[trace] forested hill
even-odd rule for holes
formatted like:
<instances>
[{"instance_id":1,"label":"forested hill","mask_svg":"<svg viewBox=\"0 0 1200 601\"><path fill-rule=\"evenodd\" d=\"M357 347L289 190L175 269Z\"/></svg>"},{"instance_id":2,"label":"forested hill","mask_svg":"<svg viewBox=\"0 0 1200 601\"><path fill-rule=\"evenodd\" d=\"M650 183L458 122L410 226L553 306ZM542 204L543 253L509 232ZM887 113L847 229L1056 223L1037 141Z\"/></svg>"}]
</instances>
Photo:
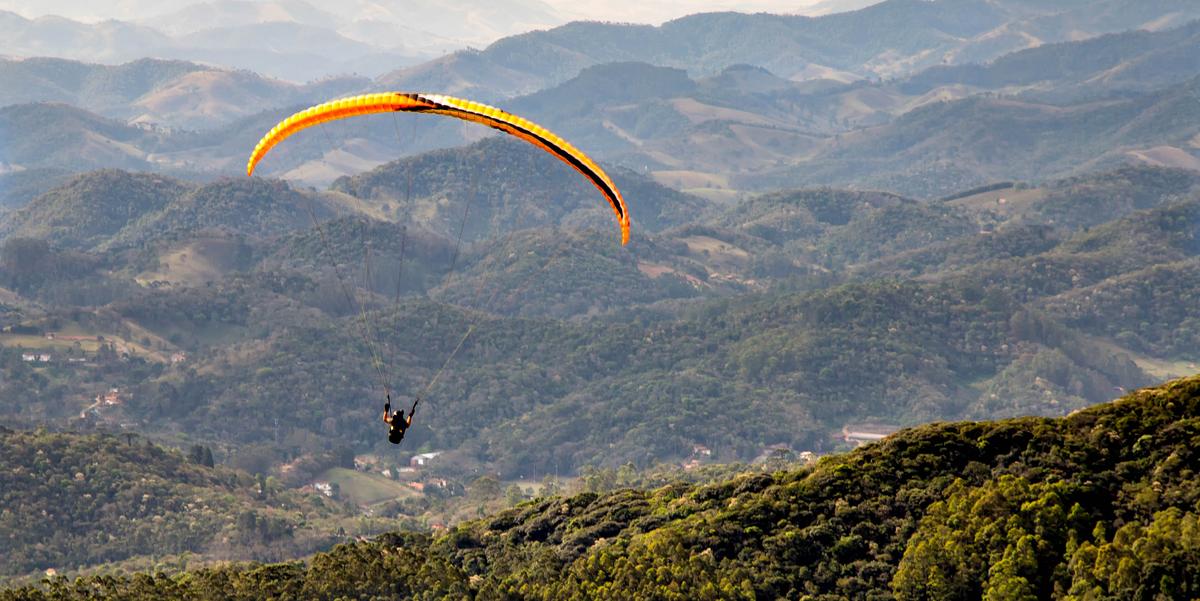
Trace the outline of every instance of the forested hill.
<instances>
[{"instance_id":1,"label":"forested hill","mask_svg":"<svg viewBox=\"0 0 1200 601\"><path fill-rule=\"evenodd\" d=\"M1116 401L1056 419L1034 418L929 425L907 430L852 453L824 458L814 467L794 472L748 473L712 486L671 485L657 490L539 499L435 536L407 533L385 535L372 542L339 546L304 563L216 568L178 576L101 577L0 593L0 600L273 598L278 599L410 598L421 599L776 599L1129 599L1136 598L1189 599L1199 593L1200 493L1194 470L1200 455L1200 376L1133 393Z\"/></svg>"},{"instance_id":2,"label":"forested hill","mask_svg":"<svg viewBox=\"0 0 1200 601\"><path fill-rule=\"evenodd\" d=\"M214 467L212 449L194 445L187 454L167 449L138 436L11 431L0 426L0 560L0 581L44 570L84 570L103 564L133 567L186 565L187 554L202 554L209 559L265 559L290 557L328 547L336 538L330 535L341 517L349 517L351 510L322 496L283 489L279 483L225 467Z\"/></svg>"},{"instance_id":3,"label":"forested hill","mask_svg":"<svg viewBox=\"0 0 1200 601\"><path fill-rule=\"evenodd\" d=\"M473 241L520 229L559 225L615 228L612 211L593 186L567 165L553 159L542 150L510 138L490 138L466 147L435 151L414 157L394 161L353 177L343 177L333 182L332 189L370 202L383 203L402 216L453 239L461 228L464 240ZM612 171L614 181L625 197L636 200L638 230L655 232L699 218L711 209L709 201L665 187L638 173L623 169Z\"/></svg>"},{"instance_id":4,"label":"forested hill","mask_svg":"<svg viewBox=\"0 0 1200 601\"><path fill-rule=\"evenodd\" d=\"M608 206L584 183L559 207L550 176L532 178L546 199L513 197L512 162L525 161L524 147L493 139L468 148L401 162L342 182L348 192L312 193L269 180L237 179L196 185L160 176L106 171L85 175L8 215L16 233L0 249L0 282L7 290L6 378L0 385L0 418L55 424L83 410L100 389L129 388L131 401L99 412L101 423L135 423L145 432L248 447L234 465L279 476L284 464L323 445L346 445L361 453L390 449L378 431L378 374L372 370L370 343L379 344L394 391L411 396L448 365L406 442L414 452L439 452L439 475L461 477L479 468L517 479L596 466L686 461L697 443L710 448L714 461L748 461L775 443L820 452L833 450L845 425L863 421L902 426L937 420L1060 414L1109 399L1115 386L1130 389L1196 371L1196 275L1200 260L1200 203L1195 172L1143 166L1046 184L966 191L948 200L920 201L882 192L802 189L763 195L726 208L641 181L662 208L693 201L694 221L639 235L621 248ZM468 164L495 164L499 189L472 197ZM344 215L313 229L308 202ZM496 230L493 237L459 245L454 236L465 221L467 234ZM48 365L22 360L29 349L48 349ZM281 407L302 411L307 419L273 421ZM595 217L604 230L572 228ZM405 199L410 166L414 181L412 198ZM527 218L544 226L518 230Z\"/></svg>"}]
</instances>

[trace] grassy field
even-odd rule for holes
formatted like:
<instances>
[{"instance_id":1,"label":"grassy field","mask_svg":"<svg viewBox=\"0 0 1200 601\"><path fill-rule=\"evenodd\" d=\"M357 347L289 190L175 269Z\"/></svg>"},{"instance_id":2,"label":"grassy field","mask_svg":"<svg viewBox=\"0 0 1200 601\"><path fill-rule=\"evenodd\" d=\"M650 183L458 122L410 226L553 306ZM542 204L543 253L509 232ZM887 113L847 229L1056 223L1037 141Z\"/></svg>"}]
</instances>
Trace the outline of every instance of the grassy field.
<instances>
[{"instance_id":1,"label":"grassy field","mask_svg":"<svg viewBox=\"0 0 1200 601\"><path fill-rule=\"evenodd\" d=\"M1152 357L1132 351L1109 340L1089 336L1088 340L1095 345L1113 352L1126 354L1141 369L1152 377L1164 380L1168 380L1200 373L1200 364L1191 361Z\"/></svg>"},{"instance_id":2,"label":"grassy field","mask_svg":"<svg viewBox=\"0 0 1200 601\"><path fill-rule=\"evenodd\" d=\"M168 360L164 353L140 344L109 333L100 334L82 329L73 324L69 324L54 332L55 338L50 338L36 334L22 334L0 333L0 346L8 348L18 347L34 351L63 352L76 347L86 353L95 353L99 348L101 343L96 337L103 336L105 343L111 343L118 352L128 352L155 362L164 362ZM161 345L166 345L166 341L132 322L126 322L135 336L154 339Z\"/></svg>"},{"instance_id":3,"label":"grassy field","mask_svg":"<svg viewBox=\"0 0 1200 601\"><path fill-rule=\"evenodd\" d=\"M359 505L369 505L392 499L418 496L420 494L405 484L391 480L379 475L365 473L345 468L332 468L319 475L317 479L335 483L339 486L341 496Z\"/></svg>"},{"instance_id":4,"label":"grassy field","mask_svg":"<svg viewBox=\"0 0 1200 601\"><path fill-rule=\"evenodd\" d=\"M0 345L7 347L20 347L25 349L36 350L61 351L73 348L77 341L83 352L95 353L99 346L99 342L94 338L82 340L73 340L57 338L53 339L48 339L41 335L25 334L0 334Z\"/></svg>"},{"instance_id":5,"label":"grassy field","mask_svg":"<svg viewBox=\"0 0 1200 601\"><path fill-rule=\"evenodd\" d=\"M1134 356L1133 360L1143 371L1156 378L1167 380L1192 375L1200 372L1200 365L1191 361L1179 360L1159 359L1143 356Z\"/></svg>"},{"instance_id":6,"label":"grassy field","mask_svg":"<svg viewBox=\"0 0 1200 601\"><path fill-rule=\"evenodd\" d=\"M186 286L199 286L211 281L219 280L225 272L208 256L202 242L192 242L165 253L159 257L159 269L146 271L136 276L135 281L144 286L157 281L166 282L173 285Z\"/></svg>"},{"instance_id":7,"label":"grassy field","mask_svg":"<svg viewBox=\"0 0 1200 601\"><path fill-rule=\"evenodd\" d=\"M989 211L1005 219L1011 219L1024 212L1032 209L1037 203L1046 198L1048 193L1045 189L1039 188L1018 189L1010 188L999 190L984 192L950 201L948 205L965 208L969 210L978 212Z\"/></svg>"}]
</instances>

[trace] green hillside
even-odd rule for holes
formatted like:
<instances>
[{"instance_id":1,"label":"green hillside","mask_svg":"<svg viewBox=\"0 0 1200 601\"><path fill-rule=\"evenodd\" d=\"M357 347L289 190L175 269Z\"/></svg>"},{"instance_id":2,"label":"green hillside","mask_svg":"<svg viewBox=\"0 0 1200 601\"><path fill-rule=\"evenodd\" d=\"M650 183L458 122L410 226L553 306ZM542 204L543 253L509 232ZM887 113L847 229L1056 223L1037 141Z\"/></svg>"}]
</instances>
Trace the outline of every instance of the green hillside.
<instances>
[{"instance_id":1,"label":"green hillside","mask_svg":"<svg viewBox=\"0 0 1200 601\"><path fill-rule=\"evenodd\" d=\"M757 196L726 212L716 223L767 240L793 256L832 267L869 261L873 259L927 246L937 241L962 237L977 231L970 214L950 207L922 203L892 194L879 192L853 192L825 189L780 192Z\"/></svg>"},{"instance_id":2,"label":"green hillside","mask_svg":"<svg viewBox=\"0 0 1200 601\"><path fill-rule=\"evenodd\" d=\"M1073 230L1096 226L1125 216L1134 211L1151 208L1193 197L1200 189L1200 172L1192 170L1141 166L1089 173L1048 182L1038 191L1020 191L1016 194L999 192L986 198L965 199L956 203L985 211L994 211L1005 220L1052 225L1057 229ZM1004 206L994 200L1009 196L1015 201ZM1030 200L1021 200L1024 195L1029 195ZM990 206L982 205L989 200L993 201Z\"/></svg>"},{"instance_id":3,"label":"green hillside","mask_svg":"<svg viewBox=\"0 0 1200 601\"><path fill-rule=\"evenodd\" d=\"M53 101L91 107L94 112L105 114L117 107L125 108L133 101L172 80L204 68L200 65L181 61L169 61L150 59L140 60L117 66L97 65L56 58L35 57L23 60L0 60L0 81L4 82L0 105Z\"/></svg>"},{"instance_id":4,"label":"green hillside","mask_svg":"<svg viewBox=\"0 0 1200 601\"><path fill-rule=\"evenodd\" d=\"M409 440L420 449L448 450L441 469L458 475L485 465L509 477L599 465L685 460L694 444L705 444L724 461L749 460L780 441L799 449L830 450L841 427L863 420L903 426L927 420L1064 413L1105 399L1114 387L1132 388L1187 368L1191 261L1197 256L1194 176L1186 171L1132 167L1033 187L975 191L944 201L918 201L888 193L816 189L765 194L718 213L706 208L620 248L607 208L585 185L572 205L515 196L489 205L480 198L466 213L490 224L459 246L450 232L432 232L424 224L461 225L463 203L418 220L427 200L413 201L414 213L375 218L402 181L402 163L341 184L357 194L301 192L271 180L224 180L196 187L175 183L184 193L124 226L126 214L96 202L94 218L57 229L60 241L98 224L118 234L85 238L104 251L56 251L38 239L10 238L0 276L28 304L9 316L12 326L52 331L65 327L125 344L146 362L134 370L106 364L104 383L137 389L136 399L106 419L142 421L153 432L186 431L203 440L255 447L267 472L322 440L366 451L382 445L376 415L382 385L409 399L438 378ZM472 173L458 161L518 160L512 144L494 141L414 159L426 199L471 187ZM34 400L10 411L27 419L54 415L65 392L93 379L95 370L66 366L28 369ZM62 187L26 207L53 216L58 199L119 197L123 185L83 195ZM77 182L144 182L146 177L104 172ZM605 230L551 227L586 215ZM531 212L548 223L523 230L509 220ZM302 412L310 418L273 423L279 407ZM309 205L331 220L312 228ZM184 367L167 364L178 350L189 353ZM14 335L9 346L32 343ZM744 427L721 427L730 418Z\"/></svg>"},{"instance_id":5,"label":"green hillside","mask_svg":"<svg viewBox=\"0 0 1200 601\"><path fill-rule=\"evenodd\" d=\"M309 229L334 214L328 203L317 195L298 191L284 182L257 179L229 178L202 185L196 185L166 176L109 169L78 175L36 197L25 206L12 212L0 225L0 233L7 237L40 238L52 241L55 248L82 250L125 248L153 240L158 243L180 236L190 236L207 229L234 232L257 237L270 237L300 229Z\"/></svg>"},{"instance_id":6,"label":"green hillside","mask_svg":"<svg viewBox=\"0 0 1200 601\"><path fill-rule=\"evenodd\" d=\"M563 318L601 313L623 314L632 306L649 304L670 299L686 299L716 293L704 270L681 256L674 240L647 237L638 241L635 248L623 249L591 230L536 229L519 232L472 247L461 259L456 269L432 295L437 300L500 314Z\"/></svg>"},{"instance_id":7,"label":"green hillside","mask_svg":"<svg viewBox=\"0 0 1200 601\"><path fill-rule=\"evenodd\" d=\"M1036 399L1022 411L1064 412L1104 398L1114 386L1134 387L1150 380L1124 355L1090 352L1078 335L1000 295L954 285L874 282L810 293L759 295L697 307L669 320L635 314L573 323L491 317L413 301L369 318L365 340L358 315L347 316L338 324L293 326L229 366L218 355L212 367L174 381L169 396L150 388L137 406L194 406L201 399L183 391L203 391L213 400L178 417L198 434L248 442L269 435L271 408L285 405L310 417L281 426L301 439L314 425L346 442L372 446L380 441L374 418L380 374L373 373L370 341L384 360L383 380L409 395L421 392L450 357L454 360L426 401L430 406L409 436L413 445L457 449L449 457L466 465L481 462L494 465L506 476L551 471L555 456L565 465L644 463L686 455L693 443L704 443L726 460L752 458L767 444L785 441L797 448L821 449L831 444L829 436L846 422L871 419L905 423L978 413L971 407L987 393L970 385L1022 367L1026 353L1056 349L1068 358L1058 394ZM730 419L742 425L735 430L723 427Z\"/></svg>"},{"instance_id":8,"label":"green hillside","mask_svg":"<svg viewBox=\"0 0 1200 601\"><path fill-rule=\"evenodd\" d=\"M1173 356L1200 359L1199 346L1194 338L1198 331L1194 303L1179 301L1197 298L1196 286L1200 285L1200 263L1193 258L1179 262L1158 265L1107 280L1093 286L1075 290L1047 299L1044 303L1048 312L1061 317L1065 323L1095 334L1108 337L1141 352L1164 351Z\"/></svg>"},{"instance_id":9,"label":"green hillside","mask_svg":"<svg viewBox=\"0 0 1200 601\"><path fill-rule=\"evenodd\" d=\"M49 103L11 105L0 108L0 135L6 142L0 149L0 162L27 168L54 168L74 170L103 168L107 167L146 170L152 168L146 159L146 153L155 149L163 140L163 135L143 130L69 105Z\"/></svg>"},{"instance_id":10,"label":"green hillside","mask_svg":"<svg viewBox=\"0 0 1200 601\"><path fill-rule=\"evenodd\" d=\"M619 236L611 208L597 190L569 166L527 143L505 138L490 138L464 148L437 151L389 163L361 175L338 179L331 188L371 202L390 204L392 213L450 238L457 238L460 228L467 242L495 236L515 230L550 226L593 227L612 231ZM653 232L697 218L708 210L708 201L667 188L631 171L612 170L610 174L631 205L630 214L638 229Z\"/></svg>"},{"instance_id":11,"label":"green hillside","mask_svg":"<svg viewBox=\"0 0 1200 601\"><path fill-rule=\"evenodd\" d=\"M336 520L351 512L322 496L283 490L275 480L265 481L225 467L212 468L212 450L193 446L192 457L158 446L136 435L50 433L42 431L21 432L0 428L0 463L6 467L0 475L0 538L6 541L0 555L0 581L50 569L70 573L112 563L145 569L164 561L168 565L189 554L205 555L206 560L287 558L322 548L335 540Z\"/></svg>"},{"instance_id":12,"label":"green hillside","mask_svg":"<svg viewBox=\"0 0 1200 601\"><path fill-rule=\"evenodd\" d=\"M425 292L443 281L454 262L462 259L464 248L459 245L457 257L455 240L435 234L417 225L373 220L365 217L339 217L323 223L318 227L305 229L281 236L267 243L261 251L256 270L269 272L280 270L302 277L330 283L338 282L339 277L348 284L376 293L379 298L359 297L363 301L373 306L401 295Z\"/></svg>"},{"instance_id":13,"label":"green hillside","mask_svg":"<svg viewBox=\"0 0 1200 601\"><path fill-rule=\"evenodd\" d=\"M318 197L293 188L287 182L254 178L227 178L194 189L163 206L162 210L148 215L124 229L110 240L110 244L118 247L141 244L151 240L191 234L206 229L219 229L249 236L270 237L297 230L312 228L315 224L332 216L332 210Z\"/></svg>"},{"instance_id":14,"label":"green hillside","mask_svg":"<svg viewBox=\"0 0 1200 601\"><path fill-rule=\"evenodd\" d=\"M855 131L803 162L805 169L778 170L774 176L765 174L756 185L778 187L799 184L832 184L855 181L862 185L922 196L937 196L997 180L1054 178L1073 174L1083 164L1114 166L1129 162L1128 152L1159 146L1188 148L1190 139L1200 131L1200 121L1196 120L1195 101L1200 79L1192 80L1140 96L1100 103L1082 103L1065 107L1018 99L975 97L926 105L903 115L887 125Z\"/></svg>"},{"instance_id":15,"label":"green hillside","mask_svg":"<svg viewBox=\"0 0 1200 601\"><path fill-rule=\"evenodd\" d=\"M52 169L36 169L0 174L0 207L7 209L20 208L39 195L63 183L71 175L67 170Z\"/></svg>"},{"instance_id":16,"label":"green hillside","mask_svg":"<svg viewBox=\"0 0 1200 601\"><path fill-rule=\"evenodd\" d=\"M150 214L158 211L191 189L188 184L171 178L149 174L137 174L116 170L102 170L77 176L41 195L6 219L3 228L8 235L51 239L57 248L89 249L106 241L128 225Z\"/></svg>"},{"instance_id":17,"label":"green hillside","mask_svg":"<svg viewBox=\"0 0 1200 601\"><path fill-rule=\"evenodd\" d=\"M812 468L795 472L749 473L715 485L673 485L655 490L541 499L434 536L398 532L369 542L338 546L305 562L210 569L179 576L135 576L76 582L54 580L44 586L0 593L3 599L185 599L227 594L230 589L282 599L389 598L681 598L710 599L809 598L814 599L1135 598L1148 589L1171 598L1191 598L1200 588L1195 570L1200 520L1194 509L1199 496L1193 472L1200 415L1200 380L1193 377L1134 393L1118 401L1056 419L1030 418L992 422L936 424L907 430L852 453L825 458Z\"/></svg>"}]
</instances>

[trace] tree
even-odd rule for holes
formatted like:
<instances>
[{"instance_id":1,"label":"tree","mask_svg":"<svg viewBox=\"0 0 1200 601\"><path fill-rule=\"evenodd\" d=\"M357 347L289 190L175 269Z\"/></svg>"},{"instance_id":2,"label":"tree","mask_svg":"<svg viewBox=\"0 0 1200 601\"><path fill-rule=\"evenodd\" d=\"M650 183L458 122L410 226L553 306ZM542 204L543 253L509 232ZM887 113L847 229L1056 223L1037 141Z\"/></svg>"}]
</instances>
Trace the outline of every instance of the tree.
<instances>
[{"instance_id":1,"label":"tree","mask_svg":"<svg viewBox=\"0 0 1200 601\"><path fill-rule=\"evenodd\" d=\"M469 497L478 501L488 501L500 498L502 491L500 483L497 479L488 475L478 477L472 481L468 489L468 493Z\"/></svg>"},{"instance_id":2,"label":"tree","mask_svg":"<svg viewBox=\"0 0 1200 601\"><path fill-rule=\"evenodd\" d=\"M525 500L525 496L521 488L518 484L514 483L509 486L505 489L505 497L506 501L509 506L514 506Z\"/></svg>"},{"instance_id":3,"label":"tree","mask_svg":"<svg viewBox=\"0 0 1200 601\"><path fill-rule=\"evenodd\" d=\"M557 478L549 474L547 474L542 480L538 495L543 497L554 496L561 494L562 489Z\"/></svg>"}]
</instances>

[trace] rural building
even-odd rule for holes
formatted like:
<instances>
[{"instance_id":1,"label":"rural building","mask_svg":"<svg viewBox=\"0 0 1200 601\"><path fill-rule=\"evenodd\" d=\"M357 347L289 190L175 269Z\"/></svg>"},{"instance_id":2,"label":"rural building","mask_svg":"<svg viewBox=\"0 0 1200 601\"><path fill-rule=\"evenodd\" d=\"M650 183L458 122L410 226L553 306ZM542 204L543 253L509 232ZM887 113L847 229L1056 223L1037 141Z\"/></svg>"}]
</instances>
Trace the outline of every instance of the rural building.
<instances>
[{"instance_id":1,"label":"rural building","mask_svg":"<svg viewBox=\"0 0 1200 601\"><path fill-rule=\"evenodd\" d=\"M752 464L762 464L773 458L791 461L795 456L795 452L788 443L777 443L765 447L759 455L752 460Z\"/></svg>"},{"instance_id":2,"label":"rural building","mask_svg":"<svg viewBox=\"0 0 1200 601\"><path fill-rule=\"evenodd\" d=\"M844 441L856 443L858 445L883 439L900 429L896 426L883 424L848 424L842 428L842 437Z\"/></svg>"},{"instance_id":3,"label":"rural building","mask_svg":"<svg viewBox=\"0 0 1200 601\"><path fill-rule=\"evenodd\" d=\"M410 460L410 465L414 467L422 467L427 465L432 459L441 454L440 450L439 452L434 452L424 453L413 456Z\"/></svg>"},{"instance_id":4,"label":"rural building","mask_svg":"<svg viewBox=\"0 0 1200 601\"><path fill-rule=\"evenodd\" d=\"M121 405L124 401L119 389L114 387L109 389L107 392L97 395L95 399L96 405L109 405L107 406Z\"/></svg>"}]
</instances>

